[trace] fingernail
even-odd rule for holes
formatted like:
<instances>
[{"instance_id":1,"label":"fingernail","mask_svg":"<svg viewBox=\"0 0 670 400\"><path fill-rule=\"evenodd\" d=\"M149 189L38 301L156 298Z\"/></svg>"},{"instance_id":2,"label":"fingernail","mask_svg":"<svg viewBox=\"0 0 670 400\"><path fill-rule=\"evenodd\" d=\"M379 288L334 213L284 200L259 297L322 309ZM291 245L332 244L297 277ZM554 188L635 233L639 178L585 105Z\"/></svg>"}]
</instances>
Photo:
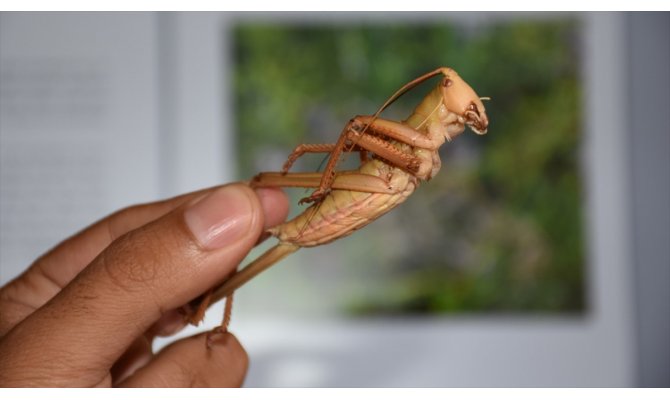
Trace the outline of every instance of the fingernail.
<instances>
[{"instance_id":1,"label":"fingernail","mask_svg":"<svg viewBox=\"0 0 670 400\"><path fill-rule=\"evenodd\" d=\"M185 212L184 216L186 224L200 244L207 249L218 249L234 243L248 232L250 228L253 214L251 200L243 189L233 186L228 186L216 190L195 202Z\"/></svg>"}]
</instances>

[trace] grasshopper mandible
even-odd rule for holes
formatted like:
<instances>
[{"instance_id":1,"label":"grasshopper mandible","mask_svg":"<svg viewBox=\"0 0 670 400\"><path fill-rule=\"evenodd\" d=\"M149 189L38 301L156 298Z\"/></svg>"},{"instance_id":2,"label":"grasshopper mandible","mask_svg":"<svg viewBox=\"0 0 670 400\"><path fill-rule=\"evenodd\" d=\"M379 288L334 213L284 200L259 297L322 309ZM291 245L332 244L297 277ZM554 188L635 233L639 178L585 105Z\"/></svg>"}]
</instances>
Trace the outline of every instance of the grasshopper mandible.
<instances>
[{"instance_id":1,"label":"grasshopper mandible","mask_svg":"<svg viewBox=\"0 0 670 400\"><path fill-rule=\"evenodd\" d=\"M301 144L294 149L280 172L266 172L256 175L250 182L251 187L298 187L316 189L299 203L313 203L296 218L268 230L280 242L195 302L197 309L190 317L190 323L199 323L208 305L227 297L223 323L212 332L225 332L230 319L232 294L235 290L258 274L300 248L318 246L346 236L373 221L405 201L422 181L430 180L440 169L441 163L438 151L441 145L462 133L466 125L480 136L487 132L488 120L482 100L468 84L452 68L442 67L417 78L406 84L393 94L373 116L355 116L346 124L335 144ZM422 101L405 121L398 122L379 118L380 113L406 92L423 82L438 75L442 75L440 82ZM289 171L294 162L305 153L329 153L328 163L322 173L293 173ZM337 172L335 168L343 152L359 152L361 165L355 170Z\"/></svg>"}]
</instances>

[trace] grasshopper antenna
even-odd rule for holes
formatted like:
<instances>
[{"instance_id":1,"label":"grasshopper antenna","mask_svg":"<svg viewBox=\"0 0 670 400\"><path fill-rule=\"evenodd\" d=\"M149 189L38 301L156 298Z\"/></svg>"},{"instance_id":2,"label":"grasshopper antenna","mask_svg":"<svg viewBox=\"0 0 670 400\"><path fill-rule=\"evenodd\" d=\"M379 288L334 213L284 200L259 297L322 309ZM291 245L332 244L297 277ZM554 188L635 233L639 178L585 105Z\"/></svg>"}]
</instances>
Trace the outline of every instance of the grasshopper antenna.
<instances>
[{"instance_id":1,"label":"grasshopper antenna","mask_svg":"<svg viewBox=\"0 0 670 400\"><path fill-rule=\"evenodd\" d=\"M444 74L445 67L440 67L413 80L409 82L396 91L375 113L369 123L365 127L362 132L364 133L367 129L370 124L376 120L382 112L404 94L408 91L412 89L425 81L431 78L440 74Z\"/></svg>"},{"instance_id":2,"label":"grasshopper antenna","mask_svg":"<svg viewBox=\"0 0 670 400\"><path fill-rule=\"evenodd\" d=\"M409 82L395 92L380 108L374 115L373 118L375 119L388 107L404 94L411 89L412 89L427 80L442 73L444 68L439 68L426 74L425 74Z\"/></svg>"}]
</instances>

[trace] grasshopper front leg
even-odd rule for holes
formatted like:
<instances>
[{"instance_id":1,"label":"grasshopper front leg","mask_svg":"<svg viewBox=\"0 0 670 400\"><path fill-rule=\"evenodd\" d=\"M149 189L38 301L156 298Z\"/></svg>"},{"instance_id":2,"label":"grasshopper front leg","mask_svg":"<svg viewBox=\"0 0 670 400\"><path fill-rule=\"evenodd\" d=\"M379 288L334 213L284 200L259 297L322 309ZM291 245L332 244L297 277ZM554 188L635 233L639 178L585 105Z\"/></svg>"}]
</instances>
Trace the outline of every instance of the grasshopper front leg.
<instances>
[{"instance_id":1,"label":"grasshopper front leg","mask_svg":"<svg viewBox=\"0 0 670 400\"><path fill-rule=\"evenodd\" d=\"M283 166L281 171L284 175L288 172L295 162L298 159L306 153L332 153L336 148L337 144L334 143L330 144L300 144L291 152ZM345 152L359 152L361 164L367 161L367 151L357 146L353 146L342 150Z\"/></svg>"},{"instance_id":2,"label":"grasshopper front leg","mask_svg":"<svg viewBox=\"0 0 670 400\"><path fill-rule=\"evenodd\" d=\"M335 168L341 154L349 148L357 147L370 152L383 159L390 164L422 178L426 171L421 171L422 160L413 154L405 152L396 147L392 141L395 141L409 145L415 148L420 148L432 151L438 148L446 140L443 135L436 134L426 135L406 125L396 122L370 116L357 116L346 125L337 143L330 145L331 153L327 164L322 174L320 183L316 190L308 197L301 199L300 203L311 203L319 201L332 189L336 177Z\"/></svg>"}]
</instances>

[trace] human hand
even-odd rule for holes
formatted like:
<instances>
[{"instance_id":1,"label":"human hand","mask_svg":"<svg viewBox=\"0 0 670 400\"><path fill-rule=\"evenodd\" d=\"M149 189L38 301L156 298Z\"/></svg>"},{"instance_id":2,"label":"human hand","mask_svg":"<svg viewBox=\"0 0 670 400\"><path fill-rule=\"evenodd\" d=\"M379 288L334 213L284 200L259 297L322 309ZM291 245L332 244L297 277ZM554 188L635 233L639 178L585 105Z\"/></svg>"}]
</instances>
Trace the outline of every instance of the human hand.
<instances>
[{"instance_id":1,"label":"human hand","mask_svg":"<svg viewBox=\"0 0 670 400\"><path fill-rule=\"evenodd\" d=\"M172 387L197 386L238 386L242 384L248 364L246 353L234 336L227 334L208 350L204 333L175 342L154 355L150 349L154 336L174 333L183 326L183 319L176 310L223 279L232 272L258 240L264 230L283 221L289 211L286 196L278 189L252 189L242 184L232 184L185 195L165 201L127 208L108 217L63 242L40 258L23 274L0 289L0 386L20 387L87 386L149 386Z\"/></svg>"}]
</instances>

